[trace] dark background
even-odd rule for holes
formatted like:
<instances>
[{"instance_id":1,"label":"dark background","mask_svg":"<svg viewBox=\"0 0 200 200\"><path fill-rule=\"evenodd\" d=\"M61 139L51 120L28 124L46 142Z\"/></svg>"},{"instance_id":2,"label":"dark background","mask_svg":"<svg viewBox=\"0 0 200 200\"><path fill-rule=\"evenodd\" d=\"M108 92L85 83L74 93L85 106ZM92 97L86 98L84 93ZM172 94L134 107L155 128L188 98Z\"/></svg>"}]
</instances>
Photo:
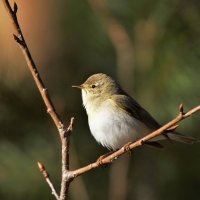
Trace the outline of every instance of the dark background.
<instances>
[{"instance_id":1,"label":"dark background","mask_svg":"<svg viewBox=\"0 0 200 200\"><path fill-rule=\"evenodd\" d=\"M198 0L134 0L85 0L49 1L27 0L25 1L17 1L19 7L18 16L26 40L50 95L58 112L67 125L71 116L75 116L75 125L73 134L71 138L71 168L75 169L96 160L99 155L108 152L103 147L99 146L90 133L85 112L82 106L80 91L71 88L71 85L83 83L87 77L94 73L101 72L109 74L118 80L124 89L136 99L161 123L165 123L177 116L179 102L183 102L186 111L200 103L200 4ZM23 55L12 37L13 29L12 24L1 1L0 6L0 199L13 199L17 200L30 199L53 199L49 188L37 168L36 161L40 161L45 165L58 191L60 187L61 166L60 143L57 131L51 119L46 112L46 109L26 65ZM166 142L163 150L146 147L135 149L131 157L127 156L119 159L113 164L105 168L96 169L76 179L72 184L70 189L69 198L75 200L102 199L169 200L179 200L198 199L200 192L200 144L190 145ZM182 122L178 131L184 134L200 138L200 114L197 114Z\"/></svg>"}]
</instances>

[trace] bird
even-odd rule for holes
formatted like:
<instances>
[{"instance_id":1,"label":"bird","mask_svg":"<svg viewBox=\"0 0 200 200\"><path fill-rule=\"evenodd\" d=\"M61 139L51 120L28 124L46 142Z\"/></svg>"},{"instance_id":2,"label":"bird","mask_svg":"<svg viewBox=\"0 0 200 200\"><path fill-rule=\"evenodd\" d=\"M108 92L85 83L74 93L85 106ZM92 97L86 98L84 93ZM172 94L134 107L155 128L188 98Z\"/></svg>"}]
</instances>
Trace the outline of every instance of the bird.
<instances>
[{"instance_id":1,"label":"bird","mask_svg":"<svg viewBox=\"0 0 200 200\"><path fill-rule=\"evenodd\" d=\"M73 87L81 89L83 105L87 113L89 126L91 133L94 137L98 143L109 149L114 151L120 148L127 143L135 141L139 139L160 128L161 126L136 100L126 93L118 83L112 78L110 76L103 73L98 73L90 76L82 85L75 85L71 87ZM158 147L163 147L159 142L161 140L168 139L188 144L192 144L199 140L192 137L182 135L182 134L171 131L165 131L164 133L149 140L146 144L152 145Z\"/></svg>"}]
</instances>

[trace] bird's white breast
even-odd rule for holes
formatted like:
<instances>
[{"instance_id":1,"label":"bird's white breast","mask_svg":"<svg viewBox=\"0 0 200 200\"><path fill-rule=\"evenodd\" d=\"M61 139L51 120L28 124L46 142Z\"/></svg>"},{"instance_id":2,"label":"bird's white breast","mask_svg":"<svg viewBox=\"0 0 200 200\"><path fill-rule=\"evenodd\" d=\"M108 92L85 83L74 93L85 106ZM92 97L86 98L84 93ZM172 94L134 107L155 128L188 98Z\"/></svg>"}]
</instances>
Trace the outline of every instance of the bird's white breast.
<instances>
[{"instance_id":1,"label":"bird's white breast","mask_svg":"<svg viewBox=\"0 0 200 200\"><path fill-rule=\"evenodd\" d=\"M116 105L111 101L113 100L108 99L99 107L96 109L94 109L92 104L90 105L91 104L85 106L88 116L89 126L92 134L96 140L104 146L110 149L116 149L121 147L128 142L135 141L135 140L140 138L150 132L150 130L141 122L129 115L124 111L116 107Z\"/></svg>"}]
</instances>

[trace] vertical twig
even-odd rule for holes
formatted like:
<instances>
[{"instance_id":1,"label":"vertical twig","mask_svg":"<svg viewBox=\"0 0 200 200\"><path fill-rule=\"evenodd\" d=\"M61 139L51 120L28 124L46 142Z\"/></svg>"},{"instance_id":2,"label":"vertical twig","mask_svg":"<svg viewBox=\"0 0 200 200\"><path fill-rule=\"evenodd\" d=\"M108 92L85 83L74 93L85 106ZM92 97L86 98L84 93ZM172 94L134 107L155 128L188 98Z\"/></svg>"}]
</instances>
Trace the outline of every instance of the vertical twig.
<instances>
[{"instance_id":1,"label":"vertical twig","mask_svg":"<svg viewBox=\"0 0 200 200\"><path fill-rule=\"evenodd\" d=\"M70 177L69 175L68 177L69 165L69 135L67 130L64 124L61 119L57 113L53 104L51 100L47 89L44 84L34 61L29 50L18 22L17 15L18 8L16 3L14 3L14 5L13 9L12 9L8 0L3 0L3 2L5 6L13 23L16 34L14 34L14 38L15 40L19 45L23 53L30 71L32 75L37 87L46 106L47 110L47 112L51 117L58 130L62 145L62 178L61 185L60 200L62 200L66 199L70 182L71 182Z\"/></svg>"},{"instance_id":2,"label":"vertical twig","mask_svg":"<svg viewBox=\"0 0 200 200\"><path fill-rule=\"evenodd\" d=\"M68 127L65 131L64 136L65 139L62 140L62 157L66 159L62 159L62 178L61 185L60 196L60 200L65 200L67 196L67 193L70 183L73 179L71 176L71 172L69 170L69 148L66 147L69 147L69 138L73 129L74 121L74 117L72 117L70 121L70 123Z\"/></svg>"},{"instance_id":3,"label":"vertical twig","mask_svg":"<svg viewBox=\"0 0 200 200\"><path fill-rule=\"evenodd\" d=\"M70 183L74 178L100 166L98 161L97 161L86 166L73 171L69 171L69 138L73 128L74 118L71 118L70 124L67 129L56 112L56 111L50 98L47 89L42 81L36 66L33 60L24 38L20 27L18 22L17 15L17 5L15 2L12 10L8 0L3 0L5 6L14 25L15 30L18 35L14 35L15 40L19 45L26 59L29 68L44 102L47 108L47 111L51 117L55 124L58 130L61 139L62 147L62 178L61 185L60 196L58 196L51 180L44 167L38 162L38 166L43 175L52 191L52 192L56 199L62 200L66 200L69 187ZM109 164L116 158L123 155L128 151L144 144L144 142L149 140L161 134L167 130L175 130L177 127L177 123L197 112L200 111L200 105L197 106L185 113L184 113L182 104L181 106L180 104L178 116L157 130L136 141L136 142L126 144L126 145L117 151L102 159L101 162L103 164Z\"/></svg>"}]
</instances>

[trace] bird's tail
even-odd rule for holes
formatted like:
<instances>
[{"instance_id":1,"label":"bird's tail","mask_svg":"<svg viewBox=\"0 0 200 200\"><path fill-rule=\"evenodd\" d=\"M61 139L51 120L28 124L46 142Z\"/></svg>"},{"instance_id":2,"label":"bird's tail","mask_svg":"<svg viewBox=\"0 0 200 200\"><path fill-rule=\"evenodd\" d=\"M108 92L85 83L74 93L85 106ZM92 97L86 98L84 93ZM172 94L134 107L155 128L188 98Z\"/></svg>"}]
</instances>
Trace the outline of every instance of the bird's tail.
<instances>
[{"instance_id":1,"label":"bird's tail","mask_svg":"<svg viewBox=\"0 0 200 200\"><path fill-rule=\"evenodd\" d=\"M186 136L183 135L176 132L167 132L169 133L165 133L166 137L167 137L172 140L175 141L188 144L193 144L200 141L200 140L192 137Z\"/></svg>"}]
</instances>

